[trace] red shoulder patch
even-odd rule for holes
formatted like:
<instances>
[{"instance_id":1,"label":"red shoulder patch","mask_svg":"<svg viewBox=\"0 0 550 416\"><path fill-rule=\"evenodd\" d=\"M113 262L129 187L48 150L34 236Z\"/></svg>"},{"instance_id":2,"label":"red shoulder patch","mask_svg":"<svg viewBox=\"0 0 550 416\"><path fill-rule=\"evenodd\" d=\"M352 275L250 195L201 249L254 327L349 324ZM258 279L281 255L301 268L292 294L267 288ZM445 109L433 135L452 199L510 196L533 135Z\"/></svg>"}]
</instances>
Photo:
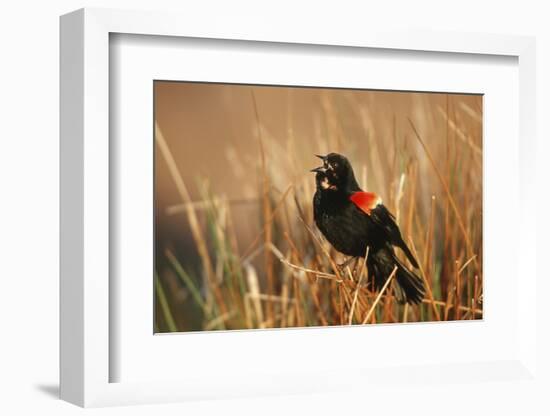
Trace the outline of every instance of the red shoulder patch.
<instances>
[{"instance_id":1,"label":"red shoulder patch","mask_svg":"<svg viewBox=\"0 0 550 416\"><path fill-rule=\"evenodd\" d=\"M359 208L364 212L369 215L370 215L372 209L382 202L380 197L377 194L368 192L356 192L351 195L349 199Z\"/></svg>"}]
</instances>

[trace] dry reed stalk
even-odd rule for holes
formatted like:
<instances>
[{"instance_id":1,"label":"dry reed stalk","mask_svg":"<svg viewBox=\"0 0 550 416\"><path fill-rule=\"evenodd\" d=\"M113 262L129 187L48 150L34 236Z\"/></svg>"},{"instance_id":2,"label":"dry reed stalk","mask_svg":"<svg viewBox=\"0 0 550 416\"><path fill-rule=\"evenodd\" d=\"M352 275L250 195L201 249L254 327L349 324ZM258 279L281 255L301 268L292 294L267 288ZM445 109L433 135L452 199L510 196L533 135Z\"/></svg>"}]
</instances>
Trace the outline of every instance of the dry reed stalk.
<instances>
[{"instance_id":1,"label":"dry reed stalk","mask_svg":"<svg viewBox=\"0 0 550 416\"><path fill-rule=\"evenodd\" d=\"M173 156L157 123L155 123L155 136L156 142L159 147L180 196L183 202L187 204L187 215L193 237L198 249L209 285L210 289L213 290L217 302L222 312L226 314L227 310L222 294L214 280L215 276L207 246L205 237L202 232L195 210L189 204L191 200L189 193Z\"/></svg>"},{"instance_id":2,"label":"dry reed stalk","mask_svg":"<svg viewBox=\"0 0 550 416\"><path fill-rule=\"evenodd\" d=\"M435 201L435 195L432 195L431 199L430 212L430 218L428 223L428 227L426 231L424 246L425 247L424 254L423 264L426 271L425 275L429 285L431 286L432 282L431 275L431 265L430 261L432 253L432 247L434 228ZM430 277L428 280L428 275Z\"/></svg>"},{"instance_id":3,"label":"dry reed stalk","mask_svg":"<svg viewBox=\"0 0 550 416\"><path fill-rule=\"evenodd\" d=\"M283 235L289 247L292 251L292 254L296 256L296 260L300 262L304 262L300 256L300 252L295 243L291 237L288 230L283 231Z\"/></svg>"},{"instance_id":4,"label":"dry reed stalk","mask_svg":"<svg viewBox=\"0 0 550 416\"><path fill-rule=\"evenodd\" d=\"M477 146L472 140L471 136L467 135L456 125L454 121L448 118L448 116L442 108L437 107L438 112L445 118L448 124L455 133L458 138L462 141L467 144L474 154L479 157L477 162L480 163L482 155L482 149Z\"/></svg>"},{"instance_id":5,"label":"dry reed stalk","mask_svg":"<svg viewBox=\"0 0 550 416\"><path fill-rule=\"evenodd\" d=\"M461 214L451 193L448 185L438 168L429 150L420 136L414 125L410 119L408 119L411 126L418 140L421 144L430 162L444 189L452 208L455 213L456 218L466 243L469 252L469 256L474 256L473 247L470 238L466 230ZM476 267L479 271L479 265L475 259Z\"/></svg>"},{"instance_id":6,"label":"dry reed stalk","mask_svg":"<svg viewBox=\"0 0 550 416\"><path fill-rule=\"evenodd\" d=\"M459 268L458 273L462 273L466 268L477 256L475 255L471 257Z\"/></svg>"},{"instance_id":7,"label":"dry reed stalk","mask_svg":"<svg viewBox=\"0 0 550 416\"><path fill-rule=\"evenodd\" d=\"M289 308L288 311L286 319L286 325L287 327L291 327L298 326L295 322L296 310L295 308Z\"/></svg>"},{"instance_id":8,"label":"dry reed stalk","mask_svg":"<svg viewBox=\"0 0 550 416\"><path fill-rule=\"evenodd\" d=\"M426 277L422 264L419 263L419 267L421 276L424 282L430 303L431 303L433 312L437 320L440 321L441 319L438 309L436 306L434 297L432 291L431 286ZM409 240L414 256L418 259L418 254L413 240L409 236Z\"/></svg>"},{"instance_id":9,"label":"dry reed stalk","mask_svg":"<svg viewBox=\"0 0 550 416\"><path fill-rule=\"evenodd\" d=\"M293 264L287 260L279 250L271 243L267 248L272 251L275 255L281 262L287 266L305 273L311 273L318 277L326 279L333 280L340 283L344 280L340 279L334 274L327 273L318 271Z\"/></svg>"},{"instance_id":10,"label":"dry reed stalk","mask_svg":"<svg viewBox=\"0 0 550 416\"><path fill-rule=\"evenodd\" d=\"M239 257L239 247L237 238L237 234L235 228L232 217L232 213L231 206L227 199L225 199L226 209L226 214L227 234L231 250L234 256Z\"/></svg>"},{"instance_id":11,"label":"dry reed stalk","mask_svg":"<svg viewBox=\"0 0 550 416\"><path fill-rule=\"evenodd\" d=\"M365 311L369 309L368 302L370 297L371 298L375 298L374 294L367 289L363 287L361 289L360 287L360 292L358 298L358 309L362 309Z\"/></svg>"},{"instance_id":12,"label":"dry reed stalk","mask_svg":"<svg viewBox=\"0 0 550 416\"><path fill-rule=\"evenodd\" d=\"M253 321L252 318L252 314L249 297L248 297L246 293L243 298L243 302L245 311L245 321L248 329L253 329L254 327Z\"/></svg>"},{"instance_id":13,"label":"dry reed stalk","mask_svg":"<svg viewBox=\"0 0 550 416\"><path fill-rule=\"evenodd\" d=\"M209 322L204 326L203 330L210 330L214 329L219 326L224 324L229 320L234 317L237 313L235 310L233 310L215 318Z\"/></svg>"},{"instance_id":14,"label":"dry reed stalk","mask_svg":"<svg viewBox=\"0 0 550 416\"><path fill-rule=\"evenodd\" d=\"M373 312L385 291L387 287L388 287L396 273L397 269L397 266L395 266L392 272L386 281L375 300L371 306L370 309L367 314L362 323L362 324L366 324L369 319L370 319Z\"/></svg>"},{"instance_id":15,"label":"dry reed stalk","mask_svg":"<svg viewBox=\"0 0 550 416\"><path fill-rule=\"evenodd\" d=\"M455 288L456 292L455 297L455 320L459 320L460 318L461 286L460 274L458 270L458 261L455 261Z\"/></svg>"},{"instance_id":16,"label":"dry reed stalk","mask_svg":"<svg viewBox=\"0 0 550 416\"><path fill-rule=\"evenodd\" d=\"M435 305L445 308L449 310L453 308L453 301L449 302L439 301L441 300L436 300L434 301ZM470 311L470 306L466 306L462 305L459 307L460 311L466 312ZM427 299L423 299L421 303L430 304L432 303ZM477 314L482 314L482 309L477 309L476 307L475 312ZM445 318L442 320L446 320Z\"/></svg>"},{"instance_id":17,"label":"dry reed stalk","mask_svg":"<svg viewBox=\"0 0 550 416\"><path fill-rule=\"evenodd\" d=\"M317 309L317 312L323 326L327 326L328 322L320 302L319 295L318 285L317 281L311 278L311 273L306 273L310 280L309 283L309 287L314 304ZM303 262L299 255L299 251L287 231L286 230L283 234L291 250L294 261Z\"/></svg>"},{"instance_id":18,"label":"dry reed stalk","mask_svg":"<svg viewBox=\"0 0 550 416\"><path fill-rule=\"evenodd\" d=\"M393 296L393 286L388 287L388 292L384 299L383 309L382 320L384 322L391 322L393 319L393 315L391 309L392 304L394 299Z\"/></svg>"},{"instance_id":19,"label":"dry reed stalk","mask_svg":"<svg viewBox=\"0 0 550 416\"><path fill-rule=\"evenodd\" d=\"M343 286L343 295L345 304L344 313L347 313L349 316L349 311L350 311L353 300L352 294L349 291L347 287ZM348 320L348 316L344 315L343 319L344 323L343 326Z\"/></svg>"},{"instance_id":20,"label":"dry reed stalk","mask_svg":"<svg viewBox=\"0 0 550 416\"><path fill-rule=\"evenodd\" d=\"M339 320L338 312L340 307L339 304L339 299L338 284L334 282L329 282L329 289L328 304L330 308L330 315L333 322L338 322ZM335 295L337 293L338 297Z\"/></svg>"},{"instance_id":21,"label":"dry reed stalk","mask_svg":"<svg viewBox=\"0 0 550 416\"><path fill-rule=\"evenodd\" d=\"M165 211L167 215L174 215L187 212L188 205L191 205L194 210L199 211L206 210L210 203L210 201L206 200L195 200L188 203L181 203L173 205L167 207ZM259 201L253 198L246 198L242 199L229 199L228 203L232 205L240 205L255 204Z\"/></svg>"},{"instance_id":22,"label":"dry reed stalk","mask_svg":"<svg viewBox=\"0 0 550 416\"><path fill-rule=\"evenodd\" d=\"M284 214L282 217L284 222L283 227L285 237L288 241L287 234L289 237L292 229L293 229L291 221L291 217L294 218L294 214L293 216L289 211L293 207L291 205L286 203L286 198L285 200L283 214Z\"/></svg>"},{"instance_id":23,"label":"dry reed stalk","mask_svg":"<svg viewBox=\"0 0 550 416\"><path fill-rule=\"evenodd\" d=\"M290 298L288 280L288 275L285 274L281 290L281 300L282 298L281 307L281 321L280 325L282 329L288 325L288 299ZM294 302L290 302L295 304L295 299Z\"/></svg>"},{"instance_id":24,"label":"dry reed stalk","mask_svg":"<svg viewBox=\"0 0 550 416\"><path fill-rule=\"evenodd\" d=\"M447 182L451 184L452 176L451 167L450 142L449 113L449 94L446 94L446 120L445 124L446 128L445 155L445 164L447 176ZM447 253L450 251L452 242L450 241L451 233L450 229L451 227L450 222L449 205L450 205L448 197L444 203L444 252ZM444 291L447 291L448 285L448 278L449 272L446 261L442 266L440 281L440 293L442 296Z\"/></svg>"},{"instance_id":25,"label":"dry reed stalk","mask_svg":"<svg viewBox=\"0 0 550 416\"><path fill-rule=\"evenodd\" d=\"M246 291L242 277L242 267L236 260L239 256L239 249L235 227L232 218L231 207L228 204L227 209L227 233L232 256L232 257L229 261L229 267L232 278L231 280L232 288L231 292L234 304L236 305L241 315L244 313L244 304L243 297Z\"/></svg>"},{"instance_id":26,"label":"dry reed stalk","mask_svg":"<svg viewBox=\"0 0 550 416\"><path fill-rule=\"evenodd\" d=\"M272 242L272 222L270 221L272 209L269 195L270 185L270 181L267 172L265 153L257 104L253 88L250 89L257 125L257 132L258 136L261 160L262 182L262 205L264 221L264 242L266 246ZM267 290L270 295L274 293L274 280L271 253L268 251L264 251L264 255L265 267L267 275ZM274 310L273 305L269 304L267 310L269 316L268 319L273 321Z\"/></svg>"},{"instance_id":27,"label":"dry reed stalk","mask_svg":"<svg viewBox=\"0 0 550 416\"><path fill-rule=\"evenodd\" d=\"M355 291L352 303L350 310L348 322L348 325L352 325L352 322L355 309L357 302L359 292L363 277L363 274L361 274L359 280L357 287Z\"/></svg>"},{"instance_id":28,"label":"dry reed stalk","mask_svg":"<svg viewBox=\"0 0 550 416\"><path fill-rule=\"evenodd\" d=\"M479 297L478 291L479 279L477 275L475 275L474 278L474 294L473 296L476 302L477 305Z\"/></svg>"},{"instance_id":29,"label":"dry reed stalk","mask_svg":"<svg viewBox=\"0 0 550 416\"><path fill-rule=\"evenodd\" d=\"M477 111L473 109L467 104L462 101L459 104L459 106L463 111L465 113L471 117L473 119L479 123L482 123L482 119L481 114L480 116L481 111Z\"/></svg>"},{"instance_id":30,"label":"dry reed stalk","mask_svg":"<svg viewBox=\"0 0 550 416\"><path fill-rule=\"evenodd\" d=\"M296 299L291 299L287 297L278 296L274 295L267 295L263 293L256 294L252 293L247 293L246 295L249 301L263 301L267 303L273 303L281 306L281 310L283 310L282 306L285 306L284 310L287 310L286 306L290 304L294 305L297 303ZM279 321L278 328L284 328L284 325L281 324L284 316L282 312L276 314L273 320L266 319L265 321L259 323L259 328L275 327L275 324ZM256 304L254 307L257 308Z\"/></svg>"},{"instance_id":31,"label":"dry reed stalk","mask_svg":"<svg viewBox=\"0 0 550 416\"><path fill-rule=\"evenodd\" d=\"M219 244L217 256L217 267L219 270L219 275L218 281L220 284L223 279L223 269L224 265L229 266L228 255L225 242L227 233L227 224L226 220L227 216L227 205L223 203L220 199L213 198L211 207L214 215L215 215L214 230L215 237Z\"/></svg>"},{"instance_id":32,"label":"dry reed stalk","mask_svg":"<svg viewBox=\"0 0 550 416\"><path fill-rule=\"evenodd\" d=\"M319 319L322 326L326 326L330 325L326 317L319 299L319 292L317 283L313 283L311 284L310 285L310 290L312 297L313 302L315 307L317 311L317 315Z\"/></svg>"},{"instance_id":33,"label":"dry reed stalk","mask_svg":"<svg viewBox=\"0 0 550 416\"><path fill-rule=\"evenodd\" d=\"M305 321L304 319L303 312L301 308L302 301L301 290L299 286L299 281L296 279L293 280L294 286L294 291L296 300L294 311L295 309L297 327L298 326L303 326Z\"/></svg>"},{"instance_id":34,"label":"dry reed stalk","mask_svg":"<svg viewBox=\"0 0 550 416\"><path fill-rule=\"evenodd\" d=\"M388 152L388 158L392 160L389 161L391 183L388 189L389 204L388 206L394 213L396 212L397 204L395 196L393 191L395 183L397 176L397 155L398 151L396 127L396 123L395 114L393 114L392 119L392 130L391 139L392 141L391 152Z\"/></svg>"},{"instance_id":35,"label":"dry reed stalk","mask_svg":"<svg viewBox=\"0 0 550 416\"><path fill-rule=\"evenodd\" d=\"M400 215L401 211L400 206L404 193L404 188L406 177L404 173L400 174L400 178L396 195L395 200L395 213L396 223L399 224L400 222Z\"/></svg>"},{"instance_id":36,"label":"dry reed stalk","mask_svg":"<svg viewBox=\"0 0 550 416\"><path fill-rule=\"evenodd\" d=\"M286 198L293 187L293 184L290 184L282 195L272 211L270 217L266 220L264 220L264 227L266 222L270 223L274 220L275 216L280 208L284 205L283 203ZM244 262L249 256L251 252L256 246L265 232L265 228L262 229L256 236L246 249L240 259L241 262Z\"/></svg>"},{"instance_id":37,"label":"dry reed stalk","mask_svg":"<svg viewBox=\"0 0 550 416\"><path fill-rule=\"evenodd\" d=\"M466 288L467 294L467 299L471 299L473 295L472 288L472 279L468 277L466 277L467 285L467 290ZM459 274L462 272L473 259L471 257L459 270Z\"/></svg>"},{"instance_id":38,"label":"dry reed stalk","mask_svg":"<svg viewBox=\"0 0 550 416\"><path fill-rule=\"evenodd\" d=\"M344 308L344 299L343 288L340 284L338 287L339 303L338 308L338 312L339 324L343 326L345 321L344 316L345 315Z\"/></svg>"},{"instance_id":39,"label":"dry reed stalk","mask_svg":"<svg viewBox=\"0 0 550 416\"><path fill-rule=\"evenodd\" d=\"M417 176L417 165L413 163L410 167L411 171L409 175L411 186L410 184L410 189L408 207L408 211L406 224L407 236L411 237L413 230L413 218L414 208L416 205L416 198Z\"/></svg>"},{"instance_id":40,"label":"dry reed stalk","mask_svg":"<svg viewBox=\"0 0 550 416\"><path fill-rule=\"evenodd\" d=\"M248 294L249 298L254 300L257 299L268 302L285 303L296 303L296 299L293 299L286 297L274 295L270 295L259 293L250 293Z\"/></svg>"},{"instance_id":41,"label":"dry reed stalk","mask_svg":"<svg viewBox=\"0 0 550 416\"><path fill-rule=\"evenodd\" d=\"M248 298L252 303L256 317L256 322L258 322L260 328L263 328L262 323L264 321L263 312L259 296L260 296L258 277L256 272L254 268L251 264L248 264L243 267L245 267L249 291L245 296L245 298Z\"/></svg>"},{"instance_id":42,"label":"dry reed stalk","mask_svg":"<svg viewBox=\"0 0 550 416\"><path fill-rule=\"evenodd\" d=\"M407 322L408 318L408 316L409 304L405 304L403 310L403 317L402 322L405 323Z\"/></svg>"},{"instance_id":43,"label":"dry reed stalk","mask_svg":"<svg viewBox=\"0 0 550 416\"><path fill-rule=\"evenodd\" d=\"M370 249L369 245L367 247L365 255L362 265L362 266L359 272L359 277L357 285L355 291L349 317L348 325L351 325L352 323L353 314L357 303L359 293L366 268L367 261Z\"/></svg>"},{"instance_id":44,"label":"dry reed stalk","mask_svg":"<svg viewBox=\"0 0 550 416\"><path fill-rule=\"evenodd\" d=\"M447 321L449 317L449 312L452 307L454 294L454 288L449 288L447 294L446 301L444 304L444 321Z\"/></svg>"}]
</instances>

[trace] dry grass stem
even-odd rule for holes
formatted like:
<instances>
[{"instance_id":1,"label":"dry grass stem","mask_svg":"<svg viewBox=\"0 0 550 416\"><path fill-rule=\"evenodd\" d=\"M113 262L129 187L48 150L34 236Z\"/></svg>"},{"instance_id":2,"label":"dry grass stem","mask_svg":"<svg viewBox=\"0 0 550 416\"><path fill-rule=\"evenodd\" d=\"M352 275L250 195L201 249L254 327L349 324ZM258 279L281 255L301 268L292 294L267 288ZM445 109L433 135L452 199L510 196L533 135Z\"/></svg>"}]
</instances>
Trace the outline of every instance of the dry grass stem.
<instances>
[{"instance_id":1,"label":"dry grass stem","mask_svg":"<svg viewBox=\"0 0 550 416\"><path fill-rule=\"evenodd\" d=\"M424 149L426 154L432 165L447 195L450 204L455 214L457 221L467 245L470 256L474 256L472 242L471 244L470 238L463 221L462 216L454 199L447 183L438 168L436 163L431 154L429 150L420 136L414 125L409 118L409 122L414 132L416 137L421 144ZM479 266L475 257L474 258L474 262L476 262L476 267L479 271Z\"/></svg>"},{"instance_id":2,"label":"dry grass stem","mask_svg":"<svg viewBox=\"0 0 550 416\"><path fill-rule=\"evenodd\" d=\"M431 286L428 281L421 263L419 263L420 274L422 278L425 285L429 300L432 307L433 312L437 320L440 321L441 319L438 309L436 306L434 297L431 288ZM414 243L410 237L409 242L411 246L412 251L415 257L418 258L418 254Z\"/></svg>"},{"instance_id":3,"label":"dry grass stem","mask_svg":"<svg viewBox=\"0 0 550 416\"><path fill-rule=\"evenodd\" d=\"M368 322L372 315L374 311L376 306L395 275L397 270L397 266L395 266L392 272L388 278L387 279L384 285L380 291L363 321L362 324L366 324Z\"/></svg>"}]
</instances>

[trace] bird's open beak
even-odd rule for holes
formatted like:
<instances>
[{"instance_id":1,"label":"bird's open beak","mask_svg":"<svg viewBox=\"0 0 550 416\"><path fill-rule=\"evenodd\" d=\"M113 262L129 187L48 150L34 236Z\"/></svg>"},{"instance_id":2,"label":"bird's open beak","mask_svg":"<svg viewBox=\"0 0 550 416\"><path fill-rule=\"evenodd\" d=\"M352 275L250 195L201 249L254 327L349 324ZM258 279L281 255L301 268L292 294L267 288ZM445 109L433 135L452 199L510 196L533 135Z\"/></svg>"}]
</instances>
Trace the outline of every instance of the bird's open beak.
<instances>
[{"instance_id":1,"label":"bird's open beak","mask_svg":"<svg viewBox=\"0 0 550 416\"><path fill-rule=\"evenodd\" d=\"M315 173L319 172L324 173L328 170L325 168L327 156L317 155L318 154L314 155L319 158L323 161L324 165L320 167L310 170L310 172L315 172Z\"/></svg>"}]
</instances>

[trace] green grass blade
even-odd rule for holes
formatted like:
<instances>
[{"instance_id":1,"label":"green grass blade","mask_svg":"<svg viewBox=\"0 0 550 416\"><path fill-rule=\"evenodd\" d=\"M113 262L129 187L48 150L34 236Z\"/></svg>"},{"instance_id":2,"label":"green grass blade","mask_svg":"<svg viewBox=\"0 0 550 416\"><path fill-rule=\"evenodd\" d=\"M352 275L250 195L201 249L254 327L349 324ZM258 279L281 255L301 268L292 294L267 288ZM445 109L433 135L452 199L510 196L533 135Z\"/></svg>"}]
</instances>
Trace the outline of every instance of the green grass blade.
<instances>
[{"instance_id":1,"label":"green grass blade","mask_svg":"<svg viewBox=\"0 0 550 416\"><path fill-rule=\"evenodd\" d=\"M155 285L156 291L163 314L167 325L170 332L177 332L178 330L173 317L171 313L165 293L163 288L160 282L159 276L155 273Z\"/></svg>"},{"instance_id":2,"label":"green grass blade","mask_svg":"<svg viewBox=\"0 0 550 416\"><path fill-rule=\"evenodd\" d=\"M176 258L171 252L167 250L166 255L170 263L173 267L177 275L189 291L191 295L196 303L203 311L207 316L210 316L205 303L201 296L199 288L196 285L191 277L187 273Z\"/></svg>"}]
</instances>

